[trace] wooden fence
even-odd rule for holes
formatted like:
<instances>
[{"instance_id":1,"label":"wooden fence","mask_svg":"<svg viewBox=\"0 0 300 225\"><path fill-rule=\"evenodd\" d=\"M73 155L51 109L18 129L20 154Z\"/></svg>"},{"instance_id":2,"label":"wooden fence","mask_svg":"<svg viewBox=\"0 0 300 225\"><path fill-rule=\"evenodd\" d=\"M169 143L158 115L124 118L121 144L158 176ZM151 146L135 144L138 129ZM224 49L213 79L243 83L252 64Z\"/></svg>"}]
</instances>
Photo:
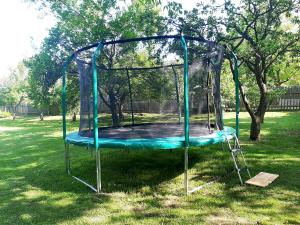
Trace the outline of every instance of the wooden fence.
<instances>
[{"instance_id":1,"label":"wooden fence","mask_svg":"<svg viewBox=\"0 0 300 225\"><path fill-rule=\"evenodd\" d=\"M287 111L300 110L300 86L290 87L282 89L286 93L273 99L272 99L267 111ZM159 103L154 101L134 101L133 104L134 112L137 113L177 113L177 103L174 99L163 103ZM35 108L29 104L22 104L17 107L17 115L35 115L40 114L41 111ZM59 115L59 106L51 107L54 109L47 109L42 111L46 114ZM102 102L99 106L100 113L109 113L110 111L108 107ZM234 111L234 102L224 102L226 111ZM7 111L12 113L14 111L8 106L0 106L0 111ZM131 110L130 102L126 102L124 109L125 112L130 112ZM242 101L241 102L241 111L245 111Z\"/></svg>"},{"instance_id":2,"label":"wooden fence","mask_svg":"<svg viewBox=\"0 0 300 225\"><path fill-rule=\"evenodd\" d=\"M33 115L40 114L40 111L33 107L32 105L28 104L22 104L18 106L17 106L16 110L16 114L19 115ZM11 106L0 106L0 111L13 113L13 110Z\"/></svg>"},{"instance_id":3,"label":"wooden fence","mask_svg":"<svg viewBox=\"0 0 300 225\"><path fill-rule=\"evenodd\" d=\"M42 110L35 108L33 105L24 103L16 107L16 114L17 116L22 115L38 115L42 112L46 115L58 115L59 113L59 107L61 107L57 105L49 106L49 107ZM10 106L0 106L0 111L5 112L10 112L12 115L13 113L13 108Z\"/></svg>"},{"instance_id":4,"label":"wooden fence","mask_svg":"<svg viewBox=\"0 0 300 225\"><path fill-rule=\"evenodd\" d=\"M269 103L267 111L287 111L300 110L300 86L294 86L290 87L283 88L277 89L284 94L278 95L269 96ZM234 111L235 109L235 103L233 102L224 101L225 109L225 111ZM246 110L242 101L241 99L240 102L240 110L242 111L246 111ZM254 109L257 106L255 105L259 103L258 102L254 103Z\"/></svg>"},{"instance_id":5,"label":"wooden fence","mask_svg":"<svg viewBox=\"0 0 300 225\"><path fill-rule=\"evenodd\" d=\"M278 98L277 98L272 101L271 102L268 108L268 111L287 111L300 110L300 86L292 86L294 87L285 88L285 94L284 94Z\"/></svg>"}]
</instances>

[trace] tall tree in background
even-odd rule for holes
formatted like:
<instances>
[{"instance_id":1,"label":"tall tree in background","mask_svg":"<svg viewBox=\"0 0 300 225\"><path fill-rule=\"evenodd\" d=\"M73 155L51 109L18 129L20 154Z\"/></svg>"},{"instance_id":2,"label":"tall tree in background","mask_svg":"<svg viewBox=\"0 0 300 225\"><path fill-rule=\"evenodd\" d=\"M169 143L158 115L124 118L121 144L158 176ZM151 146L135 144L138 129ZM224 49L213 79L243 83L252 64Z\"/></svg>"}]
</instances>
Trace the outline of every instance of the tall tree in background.
<instances>
[{"instance_id":1,"label":"tall tree in background","mask_svg":"<svg viewBox=\"0 0 300 225\"><path fill-rule=\"evenodd\" d=\"M231 50L237 53L241 75L239 82L239 88L244 105L252 120L251 125L250 140L259 140L261 128L269 102L269 97L275 82L273 81L279 77L273 72L277 65L285 60L288 54L291 57L299 57L300 35L299 24L300 26L299 13L300 4L298 0L241 0L239 5L234 5L230 0L221 5L217 5L212 3L208 5L200 4L192 10L183 12L179 14L181 6L175 3L169 4L169 11L174 14L171 23L174 28L181 30L185 33L195 35L204 36L229 46ZM256 106L246 96L254 90L258 94L258 102ZM231 70L233 70L233 63L230 56L226 56L230 60Z\"/></svg>"},{"instance_id":2,"label":"tall tree in background","mask_svg":"<svg viewBox=\"0 0 300 225\"><path fill-rule=\"evenodd\" d=\"M28 85L27 80L27 70L23 62L22 62L17 65L17 67L12 70L11 71L5 83L5 86L0 88L0 99L1 97L0 103L1 105L5 105L10 107L14 115L14 119L17 111L17 108L26 100L27 96L27 89Z\"/></svg>"}]
</instances>

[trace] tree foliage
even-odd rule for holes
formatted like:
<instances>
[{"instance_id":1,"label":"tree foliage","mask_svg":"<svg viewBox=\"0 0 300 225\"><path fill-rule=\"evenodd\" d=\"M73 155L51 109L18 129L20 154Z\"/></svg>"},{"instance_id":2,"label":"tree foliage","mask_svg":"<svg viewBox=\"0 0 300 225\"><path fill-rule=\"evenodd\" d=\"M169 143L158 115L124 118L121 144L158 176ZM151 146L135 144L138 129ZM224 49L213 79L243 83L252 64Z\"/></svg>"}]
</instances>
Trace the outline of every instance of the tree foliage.
<instances>
[{"instance_id":1,"label":"tree foliage","mask_svg":"<svg viewBox=\"0 0 300 225\"><path fill-rule=\"evenodd\" d=\"M300 38L299 0L241 0L238 6L229 0L220 5L213 1L208 4L199 2L196 7L189 11L183 9L180 3L170 1L164 9L169 15L163 16L162 2L158 0L145 1L137 0L126 5L125 2L114 0L95 1L67 0L62 1L52 0L27 0L43 8L49 9L57 18L57 25L52 29L44 42L39 54L31 58L27 64L30 76L31 98L36 98L36 104L49 104L51 93L57 93L53 87L61 75L62 64L71 53L89 43L94 43L104 39L111 39L128 38L167 33L178 33L182 32L187 35L198 36L221 43L228 49L233 50L238 56L240 73L239 86L242 101L252 120L250 136L251 140L258 140L265 113L276 91L278 86L299 82L299 69L298 65ZM98 62L99 67L103 66L109 69L113 66L127 67L155 63L155 56L149 46L138 52L138 45L132 44L121 47L113 45L104 49L102 57ZM128 94L128 89L124 84L128 82L126 76L119 74L113 80L108 72L102 79L106 87L101 89L99 95L111 110L114 125L118 125L122 117L122 107L125 99ZM70 109L77 107L78 93L78 85L75 76L71 77L70 82L73 89L69 91L70 95L69 102L73 101ZM158 84L168 84L158 79L147 81L140 79L132 79L138 90L146 96L152 94L143 92L143 81L158 85L153 93L159 93ZM223 70L228 74L233 68L230 51L225 51L229 69ZM190 60L195 57L202 46L194 46L190 52ZM128 53L133 51L133 61L128 60ZM178 46L174 45L172 51L176 53ZM73 73L77 68L71 68L68 73ZM232 97L230 92L226 92L227 97Z\"/></svg>"},{"instance_id":2,"label":"tree foliage","mask_svg":"<svg viewBox=\"0 0 300 225\"><path fill-rule=\"evenodd\" d=\"M61 75L60 71L63 63L66 59L66 57L76 50L89 44L98 42L100 40L111 39L128 38L158 34L164 31L163 18L160 14L160 8L156 5L157 1L134 1L128 6L116 1L109 0L103 1L84 1L76 0L54 1L50 0L36 1L33 0L34 3L50 9L56 16L58 21L57 25L53 28L45 40L40 53L30 60L28 64L31 72L32 81L31 85L33 90L40 93L41 98L36 101L41 103L48 102L47 95L49 98L49 89L58 80ZM129 93L117 87L128 81L126 76L118 76L112 79L109 74L103 78L107 84L103 90L99 93L103 100L111 110L114 125L118 125L122 116L122 107L126 95ZM123 62L122 67L129 66L130 62L125 62L122 58L136 47L134 45L123 47L113 45L103 50L101 60L98 62L99 66L106 66L108 69L117 64ZM75 103L78 102L78 84L73 87L73 92L69 90L70 96L68 103L73 100L74 104L71 104L71 109L76 107ZM68 73L73 73L77 68L73 68ZM109 101L105 101L106 96L109 96ZM73 76L73 84L76 83ZM35 84L40 88L34 88Z\"/></svg>"},{"instance_id":3,"label":"tree foliage","mask_svg":"<svg viewBox=\"0 0 300 225\"><path fill-rule=\"evenodd\" d=\"M12 110L15 115L16 111L16 110L19 105L26 100L27 96L27 90L28 86L27 81L27 71L25 66L21 61L15 69L11 70L11 71L6 81L6 85L0 89L0 105L4 105L9 106Z\"/></svg>"},{"instance_id":4,"label":"tree foliage","mask_svg":"<svg viewBox=\"0 0 300 225\"><path fill-rule=\"evenodd\" d=\"M250 139L255 140L259 140L261 125L269 103L269 97L272 93L273 88L277 85L281 83L283 77L278 77L278 72L276 75L276 68L290 56L298 58L300 34L299 27L300 23L299 16L299 9L300 5L298 0L270 0L266 1L256 0L241 0L239 5L235 5L230 1L226 1L221 5L200 3L192 11L179 11L180 5L169 5L174 17L170 21L174 29L180 30L187 34L203 36L221 43L227 46L237 54L239 61L240 75L239 87L243 102L252 119ZM230 60L231 70L233 64L229 53L226 58ZM288 76L293 78L296 74L292 73ZM251 101L248 96L255 96ZM171 9L175 7L175 12Z\"/></svg>"}]
</instances>

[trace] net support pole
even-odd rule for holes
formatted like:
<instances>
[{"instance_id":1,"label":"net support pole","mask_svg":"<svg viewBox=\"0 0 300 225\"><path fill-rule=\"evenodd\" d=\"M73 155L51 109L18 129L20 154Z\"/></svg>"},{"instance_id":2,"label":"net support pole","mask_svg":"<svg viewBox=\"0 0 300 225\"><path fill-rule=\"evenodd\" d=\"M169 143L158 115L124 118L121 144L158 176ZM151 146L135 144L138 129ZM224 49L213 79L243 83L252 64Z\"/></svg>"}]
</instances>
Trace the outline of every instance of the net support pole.
<instances>
[{"instance_id":1,"label":"net support pole","mask_svg":"<svg viewBox=\"0 0 300 225\"><path fill-rule=\"evenodd\" d=\"M183 35L181 35L180 41L184 51L184 125L185 143L184 162L184 185L185 193L188 194L188 162L189 134L189 99L188 92L189 94L188 87L188 52L187 45L185 39Z\"/></svg>"},{"instance_id":2,"label":"net support pole","mask_svg":"<svg viewBox=\"0 0 300 225\"><path fill-rule=\"evenodd\" d=\"M97 72L96 63L97 58L100 54L100 52L103 48L103 46L102 42L100 42L95 51L92 58L93 81L93 117L94 137L94 145L96 152L96 163L97 189L97 193L101 193L101 162L99 145L98 132L98 86L97 82L98 76Z\"/></svg>"},{"instance_id":3,"label":"net support pole","mask_svg":"<svg viewBox=\"0 0 300 225\"><path fill-rule=\"evenodd\" d=\"M184 186L185 194L188 194L188 147L185 147L184 154Z\"/></svg>"},{"instance_id":4,"label":"net support pole","mask_svg":"<svg viewBox=\"0 0 300 225\"><path fill-rule=\"evenodd\" d=\"M207 89L206 97L207 111L208 127L209 133L211 133L211 127L210 114L209 99L209 95L210 87L209 89L210 77L210 73L209 71L210 67L209 69L210 65L210 61L208 58L207 65L207 76L206 91Z\"/></svg>"},{"instance_id":5,"label":"net support pole","mask_svg":"<svg viewBox=\"0 0 300 225\"><path fill-rule=\"evenodd\" d=\"M175 69L173 65L172 67L173 72L174 76L175 86L176 96L177 104L178 118L180 124L181 122L181 110L180 103L179 88L179 83L177 74Z\"/></svg>"},{"instance_id":6,"label":"net support pole","mask_svg":"<svg viewBox=\"0 0 300 225\"><path fill-rule=\"evenodd\" d=\"M95 154L96 154L96 168L97 184L97 193L100 193L102 188L101 177L101 159L100 150L97 150Z\"/></svg>"},{"instance_id":7,"label":"net support pole","mask_svg":"<svg viewBox=\"0 0 300 225\"><path fill-rule=\"evenodd\" d=\"M69 145L71 145L67 142L65 142L65 159L66 171L69 175L71 174L70 167L70 163L71 165L70 160L70 154Z\"/></svg>"},{"instance_id":8,"label":"net support pole","mask_svg":"<svg viewBox=\"0 0 300 225\"><path fill-rule=\"evenodd\" d=\"M67 90L66 85L67 87L66 80L66 75L68 67L73 60L76 56L76 54L72 54L68 59L63 66L62 73L62 109L63 127L63 138L65 142L66 134L66 129L67 131L66 124L66 115L67 111L66 94Z\"/></svg>"},{"instance_id":9,"label":"net support pole","mask_svg":"<svg viewBox=\"0 0 300 225\"><path fill-rule=\"evenodd\" d=\"M184 50L184 124L185 142L185 147L189 147L189 99L188 92L189 94L188 85L188 54L187 45L184 37L182 34L180 41L181 39L181 44Z\"/></svg>"},{"instance_id":10,"label":"net support pole","mask_svg":"<svg viewBox=\"0 0 300 225\"><path fill-rule=\"evenodd\" d=\"M127 79L128 80L129 94L130 99L131 111L132 125L136 124L135 123L134 116L133 106L132 95L132 91L130 77L128 69L126 69Z\"/></svg>"},{"instance_id":11,"label":"net support pole","mask_svg":"<svg viewBox=\"0 0 300 225\"><path fill-rule=\"evenodd\" d=\"M63 136L65 151L65 161L66 171L69 175L71 173L70 166L70 158L69 143L66 142L66 136L67 128L66 121L67 105L66 100L67 88L66 79L67 81L66 75L67 77L67 71L68 67L73 60L76 56L76 54L72 54L67 60L64 65L62 71L62 112L63 132Z\"/></svg>"},{"instance_id":12,"label":"net support pole","mask_svg":"<svg viewBox=\"0 0 300 225\"><path fill-rule=\"evenodd\" d=\"M238 66L238 62L237 57L234 52L231 52L234 64L234 72L235 90L235 97L236 105L235 103L236 120L236 136L239 137L239 113L240 109L239 96L239 79Z\"/></svg>"}]
</instances>

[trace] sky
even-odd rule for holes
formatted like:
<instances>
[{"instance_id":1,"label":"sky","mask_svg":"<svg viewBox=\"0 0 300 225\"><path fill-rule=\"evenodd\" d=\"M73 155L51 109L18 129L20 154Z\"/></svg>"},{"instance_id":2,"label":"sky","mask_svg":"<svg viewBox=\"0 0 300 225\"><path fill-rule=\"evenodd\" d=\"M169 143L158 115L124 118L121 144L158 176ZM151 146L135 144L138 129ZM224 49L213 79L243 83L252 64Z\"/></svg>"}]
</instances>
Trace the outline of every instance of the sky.
<instances>
[{"instance_id":1,"label":"sky","mask_svg":"<svg viewBox=\"0 0 300 225\"><path fill-rule=\"evenodd\" d=\"M44 37L47 35L48 31L55 23L54 17L49 16L44 16L32 5L25 3L21 0L2 0L0 3L0 25L1 29L0 42L0 78L8 75L9 71L9 68L14 68L24 58L33 55L36 50L40 45Z\"/></svg>"},{"instance_id":2,"label":"sky","mask_svg":"<svg viewBox=\"0 0 300 225\"><path fill-rule=\"evenodd\" d=\"M0 47L1 51L0 56L0 79L8 76L10 70L16 67L18 63L22 61L24 58L28 58L38 51L43 39L46 37L50 28L55 25L55 18L50 15L44 15L35 8L34 6L23 0L0 0L0 26L1 30L0 41ZM182 2L184 9L190 9L196 5L197 0L175 0L178 2Z\"/></svg>"}]
</instances>

